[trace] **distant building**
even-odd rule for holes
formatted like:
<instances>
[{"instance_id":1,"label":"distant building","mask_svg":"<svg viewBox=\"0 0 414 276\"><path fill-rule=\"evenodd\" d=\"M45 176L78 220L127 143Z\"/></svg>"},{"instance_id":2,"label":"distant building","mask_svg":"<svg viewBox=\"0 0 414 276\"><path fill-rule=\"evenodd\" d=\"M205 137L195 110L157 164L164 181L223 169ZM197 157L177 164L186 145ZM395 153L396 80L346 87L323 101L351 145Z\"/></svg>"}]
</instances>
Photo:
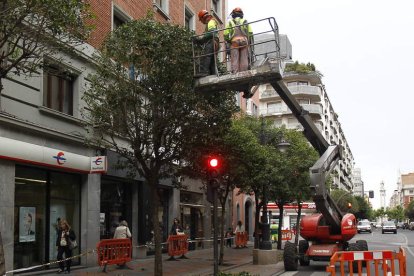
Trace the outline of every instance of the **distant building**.
<instances>
[{"instance_id":1,"label":"distant building","mask_svg":"<svg viewBox=\"0 0 414 276\"><path fill-rule=\"evenodd\" d=\"M401 174L401 188L402 202L405 209L408 206L410 202L414 200L414 173L408 173L406 174Z\"/></svg>"},{"instance_id":2,"label":"distant building","mask_svg":"<svg viewBox=\"0 0 414 276\"><path fill-rule=\"evenodd\" d=\"M365 193L364 188L364 183L361 178L361 169L359 168L354 168L352 172L353 193L353 195L358 196L364 197Z\"/></svg>"}]
</instances>

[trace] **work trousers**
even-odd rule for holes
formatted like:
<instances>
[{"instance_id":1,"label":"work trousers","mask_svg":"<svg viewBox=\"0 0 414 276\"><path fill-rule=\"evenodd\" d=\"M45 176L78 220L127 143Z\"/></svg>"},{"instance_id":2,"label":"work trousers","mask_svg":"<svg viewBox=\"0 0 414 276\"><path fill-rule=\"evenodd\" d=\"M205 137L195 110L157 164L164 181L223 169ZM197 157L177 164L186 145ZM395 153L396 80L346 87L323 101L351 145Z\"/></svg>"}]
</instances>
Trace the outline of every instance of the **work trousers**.
<instances>
[{"instance_id":1,"label":"work trousers","mask_svg":"<svg viewBox=\"0 0 414 276\"><path fill-rule=\"evenodd\" d=\"M65 258L69 258L72 257L72 250L68 247L70 246L59 246L58 249L57 259L58 261L63 260L63 254L65 254ZM66 270L70 272L71 262L73 260L69 259L64 262L59 262L59 266L61 270L65 270L65 262L66 264Z\"/></svg>"},{"instance_id":2,"label":"work trousers","mask_svg":"<svg viewBox=\"0 0 414 276\"><path fill-rule=\"evenodd\" d=\"M249 47L248 45L247 38L243 37L236 37L232 39L232 40L230 52L231 68L232 73L235 73L248 70L248 51Z\"/></svg>"},{"instance_id":3,"label":"work trousers","mask_svg":"<svg viewBox=\"0 0 414 276\"><path fill-rule=\"evenodd\" d=\"M215 75L216 73L215 55L214 52L214 40L212 39L207 40L204 45L203 55L200 59L200 72L202 73L206 73L210 75Z\"/></svg>"}]
</instances>

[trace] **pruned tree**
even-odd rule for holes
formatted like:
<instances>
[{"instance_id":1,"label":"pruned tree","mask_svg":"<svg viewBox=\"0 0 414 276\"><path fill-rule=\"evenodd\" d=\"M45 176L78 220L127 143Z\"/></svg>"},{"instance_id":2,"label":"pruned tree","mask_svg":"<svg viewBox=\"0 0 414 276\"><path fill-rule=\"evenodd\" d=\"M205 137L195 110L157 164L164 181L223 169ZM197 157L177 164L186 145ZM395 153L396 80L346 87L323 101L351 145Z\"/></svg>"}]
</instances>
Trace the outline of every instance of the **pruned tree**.
<instances>
[{"instance_id":1,"label":"pruned tree","mask_svg":"<svg viewBox=\"0 0 414 276\"><path fill-rule=\"evenodd\" d=\"M298 213L296 221L296 232L295 243L297 246L300 230L300 220L302 209L302 203L306 200L311 200L310 185L310 179L309 170L311 166L313 166L318 159L318 154L314 148L309 143L302 133L290 130L286 134L286 138L290 144L286 167L287 171L286 177L289 184L289 188L293 196L293 200L297 202L298 206Z\"/></svg>"},{"instance_id":2,"label":"pruned tree","mask_svg":"<svg viewBox=\"0 0 414 276\"><path fill-rule=\"evenodd\" d=\"M121 164L133 174L143 177L149 186L152 203L152 210L158 210L160 199L158 193L160 179L172 177L176 174L176 165L183 161L187 162L193 158L190 154L194 148L202 148L228 129L231 117L235 109L233 93L218 93L202 95L194 91L193 84L191 33L183 28L169 24L163 24L148 18L126 23L115 30L107 39L102 50L102 56L98 57L97 73L91 77L90 89L84 94L84 99L87 104L85 115L90 133L90 142L94 143L115 151L126 160ZM155 246L155 260L154 275L162 275L161 236L157 211L152 211L152 218Z\"/></svg>"},{"instance_id":3,"label":"pruned tree","mask_svg":"<svg viewBox=\"0 0 414 276\"><path fill-rule=\"evenodd\" d=\"M91 28L85 24L91 17L88 5L84 0L69 0L65 1L57 0L0 0L0 105L1 103L1 93L3 89L3 84L2 80L7 77L10 73L18 75L32 73L42 65L44 56L51 56L61 51L74 51L76 46L81 45L88 37Z\"/></svg>"}]
</instances>

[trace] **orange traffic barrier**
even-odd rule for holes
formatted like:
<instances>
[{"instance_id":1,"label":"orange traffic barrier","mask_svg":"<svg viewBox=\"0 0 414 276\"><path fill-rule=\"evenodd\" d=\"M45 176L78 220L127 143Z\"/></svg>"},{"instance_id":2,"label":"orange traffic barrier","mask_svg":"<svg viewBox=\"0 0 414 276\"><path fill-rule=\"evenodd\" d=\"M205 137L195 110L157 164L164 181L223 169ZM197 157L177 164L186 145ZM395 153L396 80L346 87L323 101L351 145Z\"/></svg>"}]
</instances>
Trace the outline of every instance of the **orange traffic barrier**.
<instances>
[{"instance_id":1,"label":"orange traffic barrier","mask_svg":"<svg viewBox=\"0 0 414 276\"><path fill-rule=\"evenodd\" d=\"M103 271L106 272L106 265L117 264L122 265L132 260L132 243L130 239L105 239L100 241L97 245L97 255L99 267L104 265Z\"/></svg>"},{"instance_id":2,"label":"orange traffic barrier","mask_svg":"<svg viewBox=\"0 0 414 276\"><path fill-rule=\"evenodd\" d=\"M281 230L282 236L282 240L291 240L292 238L292 234L293 234L292 230Z\"/></svg>"},{"instance_id":3,"label":"orange traffic barrier","mask_svg":"<svg viewBox=\"0 0 414 276\"><path fill-rule=\"evenodd\" d=\"M400 247L399 252L389 251L390 250L382 251L343 251L337 252L331 257L330 264L326 267L326 271L330 272L331 276L336 275L336 269L335 264L339 262L340 275L348 275L352 276L355 272L355 275L365 275L369 276L373 275L377 276L382 275L389 275L396 276L394 275L407 276L406 267L406 255L404 249ZM349 272L345 272L345 264L347 263ZM398 265L398 275L396 268L396 262Z\"/></svg>"},{"instance_id":4,"label":"orange traffic barrier","mask_svg":"<svg viewBox=\"0 0 414 276\"><path fill-rule=\"evenodd\" d=\"M181 258L188 258L184 255L188 252L188 244L189 246L188 239L188 235L169 235L167 240L168 244L168 254L170 257L169 261L170 260L175 260L173 256L177 256L181 255Z\"/></svg>"},{"instance_id":5,"label":"orange traffic barrier","mask_svg":"<svg viewBox=\"0 0 414 276\"><path fill-rule=\"evenodd\" d=\"M235 241L236 247L246 247L247 245L248 237L248 233L246 232L236 232L236 237Z\"/></svg>"}]
</instances>

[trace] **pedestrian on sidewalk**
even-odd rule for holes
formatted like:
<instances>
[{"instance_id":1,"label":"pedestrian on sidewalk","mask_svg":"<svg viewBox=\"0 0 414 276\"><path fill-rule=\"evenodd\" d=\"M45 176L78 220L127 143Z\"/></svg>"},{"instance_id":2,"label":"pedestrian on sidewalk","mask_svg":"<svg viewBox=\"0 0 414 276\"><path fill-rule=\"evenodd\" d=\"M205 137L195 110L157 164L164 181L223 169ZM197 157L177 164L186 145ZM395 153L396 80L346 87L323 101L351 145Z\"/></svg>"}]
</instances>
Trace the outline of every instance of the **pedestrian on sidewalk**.
<instances>
[{"instance_id":1,"label":"pedestrian on sidewalk","mask_svg":"<svg viewBox=\"0 0 414 276\"><path fill-rule=\"evenodd\" d=\"M116 239L120 239L131 238L132 236L130 231L128 227L128 223L124 220L122 220L119 225L115 230L114 237L112 238Z\"/></svg>"},{"instance_id":2,"label":"pedestrian on sidewalk","mask_svg":"<svg viewBox=\"0 0 414 276\"><path fill-rule=\"evenodd\" d=\"M180 222L178 218L174 218L173 224L170 231L170 235L180 235L184 234L182 226L181 227Z\"/></svg>"},{"instance_id":3,"label":"pedestrian on sidewalk","mask_svg":"<svg viewBox=\"0 0 414 276\"><path fill-rule=\"evenodd\" d=\"M71 263L72 251L71 243L76 240L76 236L74 232L68 223L65 219L61 219L60 221L58 234L57 236L56 245L58 249L57 260L61 262L59 262L59 269L57 273L61 273L70 274ZM63 259L63 254L65 254L66 261L62 261ZM66 270L64 269L66 265Z\"/></svg>"},{"instance_id":4,"label":"pedestrian on sidewalk","mask_svg":"<svg viewBox=\"0 0 414 276\"><path fill-rule=\"evenodd\" d=\"M242 248L244 243L243 238L244 240L244 233L245 231L243 223L239 220L236 227L234 234L236 235L236 248Z\"/></svg>"},{"instance_id":5,"label":"pedestrian on sidewalk","mask_svg":"<svg viewBox=\"0 0 414 276\"><path fill-rule=\"evenodd\" d=\"M231 248L232 246L233 232L230 226L226 232L226 247L227 247Z\"/></svg>"}]
</instances>

